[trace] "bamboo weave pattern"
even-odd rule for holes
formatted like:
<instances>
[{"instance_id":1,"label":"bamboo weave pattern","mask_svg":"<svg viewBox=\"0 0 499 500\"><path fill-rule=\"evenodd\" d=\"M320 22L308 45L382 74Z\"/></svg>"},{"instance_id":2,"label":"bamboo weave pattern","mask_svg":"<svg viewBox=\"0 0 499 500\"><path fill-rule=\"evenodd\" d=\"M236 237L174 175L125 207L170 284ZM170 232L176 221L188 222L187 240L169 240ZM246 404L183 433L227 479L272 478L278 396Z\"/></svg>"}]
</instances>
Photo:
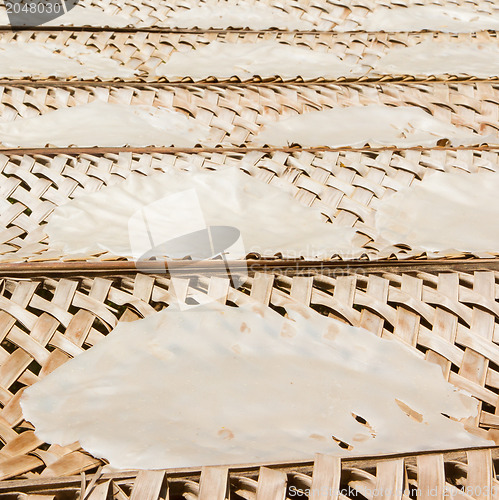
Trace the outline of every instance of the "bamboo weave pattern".
<instances>
[{"instance_id":1,"label":"bamboo weave pattern","mask_svg":"<svg viewBox=\"0 0 499 500\"><path fill-rule=\"evenodd\" d=\"M43 228L54 208L80 196L120 182L132 174L147 176L176 169L201 169L212 170L223 167L239 168L264 182L271 183L283 182L291 187L296 198L304 205L319 207L330 222L357 228L357 243L364 248L368 259L405 258L421 255L421 251L403 246L389 246L377 240L373 220L377 203L384 197L435 171L457 172L499 171L499 150L436 149L432 150L332 151L274 151L207 152L133 153L129 152L93 154L0 154L0 261L32 261L64 259L64 255L48 250L48 242ZM88 259L113 259L109 254L87 255ZM474 255L478 257L492 257L495 253ZM437 253L429 257L443 256Z\"/></svg>"},{"instance_id":2,"label":"bamboo weave pattern","mask_svg":"<svg viewBox=\"0 0 499 500\"><path fill-rule=\"evenodd\" d=\"M349 276L318 275L314 277L277 275L257 273L239 290L232 289L228 280L217 276L195 279L179 278L175 287L176 299L172 296L170 279L165 275L145 275L89 277L45 278L27 280L3 279L0 300L0 330L3 340L0 346L0 437L5 444L0 451L0 479L16 477L32 472L43 477L70 475L95 468L100 462L81 450L78 444L66 447L44 445L35 435L32 426L23 420L19 401L23 387L34 383L74 356L97 343L120 321L133 321L162 309L174 300L184 300L194 293L213 293L230 303L237 304L252 300L277 308L287 301L298 301L322 313L353 325L364 327L383 338L393 338L405 343L430 362L437 363L450 383L469 392L480 402L480 416L470 424L470 428L499 429L499 334L499 272L481 271L475 273L457 272L397 274L391 273L354 274ZM491 430L490 438L496 438L496 431Z\"/></svg>"},{"instance_id":3,"label":"bamboo weave pattern","mask_svg":"<svg viewBox=\"0 0 499 500\"><path fill-rule=\"evenodd\" d=\"M83 47L106 56L128 68L137 71L136 77L124 80L137 80L147 82L166 81L188 81L192 78L187 74L168 78L157 76L158 67L169 59L176 52L189 53L211 42L227 43L241 45L264 41L277 41L287 46L304 47L314 51L333 53L344 61L359 66L365 74L359 78L346 75L348 80L364 79L389 81L403 79L404 77L381 73L373 69L381 58L394 48L409 47L432 40L444 43L460 43L494 48L498 48L499 43L495 32L480 32L476 34L416 33L367 33L363 32L345 33L328 33L322 32L300 34L274 31L260 32L217 32L183 33L142 32L90 31L8 31L0 32L0 43L28 43L52 44L69 47ZM440 80L449 80L456 77L473 79L473 72L466 73L463 68L463 72L455 75L438 74L434 76ZM251 82L261 81L258 76L244 81ZM279 74L274 78L266 78L265 81L280 80ZM213 78L209 81L228 81ZM296 68L298 81L300 68ZM405 77L407 81L415 77ZM318 79L305 81L322 81Z\"/></svg>"},{"instance_id":4,"label":"bamboo weave pattern","mask_svg":"<svg viewBox=\"0 0 499 500\"><path fill-rule=\"evenodd\" d=\"M305 29L323 31L331 30L346 31L357 31L365 17L376 8L393 9L416 5L432 5L446 7L462 7L486 15L497 14L498 7L494 0L426 0L423 4L422 0L357 0L353 2L348 2L321 0L289 0L285 3L274 0L254 0L255 2L267 5L273 8L277 14L286 14L296 19L300 19L305 22ZM170 27L175 25L168 21L173 12L185 11L198 3L191 0L172 0L167 3L152 2L144 0L127 0L120 2L113 0L80 0L79 6L102 11L107 14L118 16L129 21L128 26L133 27ZM286 28L282 24L274 28ZM233 26L233 28L244 28L244 26ZM77 23L77 27L85 23Z\"/></svg>"}]
</instances>

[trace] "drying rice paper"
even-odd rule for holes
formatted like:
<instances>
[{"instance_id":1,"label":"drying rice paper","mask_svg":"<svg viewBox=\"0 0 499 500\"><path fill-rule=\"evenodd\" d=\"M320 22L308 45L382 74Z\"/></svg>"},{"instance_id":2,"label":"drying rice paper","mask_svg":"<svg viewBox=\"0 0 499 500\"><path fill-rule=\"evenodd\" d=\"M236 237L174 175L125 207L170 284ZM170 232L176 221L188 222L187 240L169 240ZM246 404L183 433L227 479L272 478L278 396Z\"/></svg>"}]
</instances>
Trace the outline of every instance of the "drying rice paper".
<instances>
[{"instance_id":1,"label":"drying rice paper","mask_svg":"<svg viewBox=\"0 0 499 500\"><path fill-rule=\"evenodd\" d=\"M226 78L236 76L243 80L258 76L265 78L276 76L289 79L299 76L305 79L322 78L334 79L342 77L350 78L364 76L372 69L359 60L348 57L342 60L332 52L323 52L304 47L295 46L268 40L251 43L211 42L200 47L173 52L167 61L159 65L156 70L156 75L172 79L183 78L187 75L195 79L204 79L209 77ZM442 42L437 40L428 40L411 47L393 47L379 60L371 71L371 75L406 75L423 76L448 74L453 75L467 75L486 78L499 75L499 52L497 43Z\"/></svg>"},{"instance_id":2,"label":"drying rice paper","mask_svg":"<svg viewBox=\"0 0 499 500\"><path fill-rule=\"evenodd\" d=\"M43 24L43 26L83 26L106 27L117 28L135 25L138 20L135 18L128 18L116 13L111 14L101 9L87 5L76 5L66 13L50 21Z\"/></svg>"},{"instance_id":3,"label":"drying rice paper","mask_svg":"<svg viewBox=\"0 0 499 500\"><path fill-rule=\"evenodd\" d=\"M61 78L66 77L74 77L88 79L99 77L108 79L121 78L131 78L137 73L99 52L95 51L78 44L73 44L66 46L53 43L45 43L14 41L16 42L0 43L0 78L20 78L24 77L39 78L47 78L53 76Z\"/></svg>"},{"instance_id":4,"label":"drying rice paper","mask_svg":"<svg viewBox=\"0 0 499 500\"><path fill-rule=\"evenodd\" d=\"M189 76L193 78L201 79L209 77L226 78L236 76L242 79L248 79L256 75L264 78L276 76L289 79L299 76L307 79L323 77L328 78L348 77L359 76L365 73L360 65L342 60L332 52L322 52L303 47L293 46L275 41L258 41L254 43L224 43L215 41L193 50L174 52L167 61L156 68L157 76L165 76L169 78Z\"/></svg>"},{"instance_id":5,"label":"drying rice paper","mask_svg":"<svg viewBox=\"0 0 499 500\"><path fill-rule=\"evenodd\" d=\"M424 451L490 445L486 439L468 433L459 420L477 415L477 402L446 382L440 369L398 341L382 339L363 329L351 327L298 305L286 305L287 320L268 307L251 303L235 308L212 302L181 312L175 306L139 321L121 323L101 342L24 391L21 403L24 417L35 426L35 434L44 441L65 446L77 441L92 455L108 460L111 466L120 469L155 469L206 465L312 459L316 452L345 456Z\"/></svg>"},{"instance_id":6,"label":"drying rice paper","mask_svg":"<svg viewBox=\"0 0 499 500\"><path fill-rule=\"evenodd\" d=\"M455 42L451 43L434 40L428 40L411 47L393 48L377 63L374 69L375 73L380 74L412 75L417 76L444 75L442 74L457 75L461 74L485 78L499 76L499 46L495 44L488 44Z\"/></svg>"},{"instance_id":7,"label":"drying rice paper","mask_svg":"<svg viewBox=\"0 0 499 500\"><path fill-rule=\"evenodd\" d=\"M38 115L0 123L0 144L9 147L44 147L48 145L60 147L82 147L163 146L192 147L198 144L213 145L210 127L200 121L163 107L109 103L97 99L91 103L69 107L64 107ZM309 112L275 121L264 120L264 125L253 139L252 145L286 146L296 142L303 146L360 147L368 143L372 146L434 146L440 139L448 139L454 146L467 144L498 143L498 138L494 136L481 136L464 127L458 127L438 119L419 108L413 107L394 107L378 105L370 105Z\"/></svg>"},{"instance_id":8,"label":"drying rice paper","mask_svg":"<svg viewBox=\"0 0 499 500\"><path fill-rule=\"evenodd\" d=\"M403 244L419 249L431 251L457 250L471 252L499 252L499 173L487 172L471 174L465 173L449 173L437 172L427 176L421 181L414 181L412 185L382 199L375 214L375 223L378 234L387 241L394 244Z\"/></svg>"},{"instance_id":9,"label":"drying rice paper","mask_svg":"<svg viewBox=\"0 0 499 500\"><path fill-rule=\"evenodd\" d=\"M372 31L400 32L409 31L419 31L464 32L472 32L484 30L499 30L499 17L485 12L479 12L462 6L414 5L408 7L390 6L390 8L378 7L368 14L359 26L359 30Z\"/></svg>"},{"instance_id":10,"label":"drying rice paper","mask_svg":"<svg viewBox=\"0 0 499 500\"><path fill-rule=\"evenodd\" d=\"M400 147L423 146L435 146L440 139L447 139L454 145L485 143L486 138L464 128L459 128L434 117L420 108L404 106L392 107L380 105L370 105L357 107L335 108L328 110L310 112L267 123L253 141L260 145L286 146L295 143L305 146L320 146L341 147L346 146L361 147L367 144L371 146L396 146Z\"/></svg>"},{"instance_id":11,"label":"drying rice paper","mask_svg":"<svg viewBox=\"0 0 499 500\"><path fill-rule=\"evenodd\" d=\"M49 248L61 250L65 255L109 252L114 255L137 258L149 252L149 257L155 255L153 249L170 240L212 226L230 226L240 231L240 239L224 250L228 259L240 259L253 252L269 256L280 252L287 257L327 258L338 252L349 256L360 255L361 249L354 246L355 229L327 223L319 208L312 208L300 204L284 186L269 185L250 176L234 167L213 172L201 171L176 171L150 176L133 175L124 182L88 195L81 196L56 209L44 229L49 238ZM181 258L190 254L166 255L159 248L157 256Z\"/></svg>"},{"instance_id":12,"label":"drying rice paper","mask_svg":"<svg viewBox=\"0 0 499 500\"><path fill-rule=\"evenodd\" d=\"M188 9L176 8L164 21L164 25L176 28L198 28L203 29L216 28L220 29L233 28L247 28L257 30L275 28L296 30L301 29L307 30L314 29L313 22L298 18L296 15L290 14L279 8L268 5L262 2L251 2L236 0L223 1L217 0L209 0L202 3L192 2Z\"/></svg>"},{"instance_id":13,"label":"drying rice paper","mask_svg":"<svg viewBox=\"0 0 499 500\"><path fill-rule=\"evenodd\" d=\"M108 147L163 145L175 145L181 147L192 147L207 139L209 132L209 127L180 113L165 108L142 105L123 105L96 100L88 104L62 108L29 118L19 118L12 122L0 123L0 142L6 147L44 147L48 145L59 147L77 146L82 147L91 147L95 146Z\"/></svg>"}]
</instances>

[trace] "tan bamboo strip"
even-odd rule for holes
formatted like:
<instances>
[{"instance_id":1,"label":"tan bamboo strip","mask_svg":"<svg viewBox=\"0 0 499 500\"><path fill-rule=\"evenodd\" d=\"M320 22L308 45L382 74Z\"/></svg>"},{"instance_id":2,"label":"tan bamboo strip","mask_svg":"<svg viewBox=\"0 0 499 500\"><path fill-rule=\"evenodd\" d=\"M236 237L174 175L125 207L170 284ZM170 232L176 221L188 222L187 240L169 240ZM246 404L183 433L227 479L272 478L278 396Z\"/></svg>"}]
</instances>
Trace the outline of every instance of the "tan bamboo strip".
<instances>
[{"instance_id":1,"label":"tan bamboo strip","mask_svg":"<svg viewBox=\"0 0 499 500\"><path fill-rule=\"evenodd\" d=\"M78 196L117 184L132 175L149 175L195 167L210 170L228 166L238 168L260 180L278 186L286 185L303 205L320 207L332 222L357 228L358 245L365 247L365 259L408 259L426 255L416 249L386 246L376 241L373 219L378 201L434 171L474 173L499 170L499 149L489 148L482 150L465 149L349 150L324 151L310 150L233 151L217 150L193 152L178 151L138 153L130 152L90 153L51 153L23 154L19 152L0 153L0 268L3 272L12 271L5 263L33 262L32 273L37 271L40 261L51 262L66 260L65 266L54 267L62 272L75 267L70 258L50 251L43 227L55 208ZM109 254L88 255L87 259L97 264L95 272L108 264L96 262L117 259ZM494 257L496 254L476 254L480 258ZM124 262L118 265L124 270L133 265ZM80 258L81 269L89 270ZM443 255L430 254L425 257L436 258ZM455 254L453 258L463 258L465 254ZM23 273L24 266L16 269Z\"/></svg>"},{"instance_id":2,"label":"tan bamboo strip","mask_svg":"<svg viewBox=\"0 0 499 500\"><path fill-rule=\"evenodd\" d=\"M386 0L381 3L374 0L358 0L354 2L332 2L325 0L289 0L284 3L273 0L258 0L258 2L273 8L277 14L288 14L290 17L307 21L305 29L322 30L337 29L343 31L354 31L359 29L359 25L368 14L376 8L393 9L422 3L417 0ZM129 27L170 26L169 19L173 12L188 10L190 6L194 5L198 2L179 0L172 0L167 3L151 2L144 0L126 0L116 3L111 0L80 0L79 5L96 10L100 10L109 15L116 15L129 21ZM498 9L497 4L492 0L427 0L423 3L430 5L456 7L460 6L484 14L496 14ZM282 23L275 28L281 28L285 27ZM82 21L78 26L85 25Z\"/></svg>"},{"instance_id":3,"label":"tan bamboo strip","mask_svg":"<svg viewBox=\"0 0 499 500\"><path fill-rule=\"evenodd\" d=\"M259 473L258 484L256 492L256 500L285 500L287 485L287 475L281 471L272 469L266 467L262 467Z\"/></svg>"},{"instance_id":4,"label":"tan bamboo strip","mask_svg":"<svg viewBox=\"0 0 499 500\"><path fill-rule=\"evenodd\" d=\"M224 289L222 301L237 304L253 300L278 310L285 303L297 301L354 326L374 327L378 335L407 343L407 325L399 319L404 312L416 319L411 327L411 348L423 353L429 362L445 363L444 375L453 384L470 392L481 406L479 420L468 423L475 432L488 433L489 438L498 439L499 422L496 415L499 407L499 339L496 333L499 329L499 272L473 272L414 270L408 274L380 269L370 273L360 271L349 276L321 274L307 277L257 273L247 278L244 285L237 290L219 276L190 278L176 277L175 294L182 301L194 293L211 294ZM101 463L80 449L78 444L67 447L47 446L36 438L30 425L23 421L19 400L24 386L33 384L63 363L99 342L120 321L132 321L160 310L174 300L172 281L165 275L102 275L96 278L82 274L66 278L40 277L30 280L5 278L0 281L0 400L0 436L5 445L0 452L0 479L38 476L45 479L92 471ZM331 475L337 463L326 457L318 457L313 483L331 487L337 484ZM389 462L379 467L378 481L386 489L401 482L402 475L399 462ZM441 308L456 320L458 326L451 336L441 336ZM482 337L482 330L476 330L476 323L481 317L493 322L494 337ZM207 484L218 484L222 496L222 469L206 469ZM480 377L467 369L472 353L482 371ZM451 274L457 295L440 287ZM423 460L421 464L423 477L437 470ZM474 481L486 482L489 476L476 472ZM373 294L373 283L386 293ZM402 285L405 281L413 284L401 294ZM471 456L479 465L483 459L477 453ZM255 485L253 489L267 492L267 487ZM435 483L431 474L422 484ZM365 312L371 315L367 323ZM85 490L94 488L90 483Z\"/></svg>"},{"instance_id":5,"label":"tan bamboo strip","mask_svg":"<svg viewBox=\"0 0 499 500\"><path fill-rule=\"evenodd\" d=\"M130 500L156 500L160 498L160 495L164 495L166 491L166 476L164 471L142 471L138 473L134 486Z\"/></svg>"},{"instance_id":6,"label":"tan bamboo strip","mask_svg":"<svg viewBox=\"0 0 499 500\"><path fill-rule=\"evenodd\" d=\"M468 474L466 487L473 497L482 500L488 500L491 498L497 498L498 491L494 495L490 487L495 479L495 472L493 469L493 465L490 450L468 451Z\"/></svg>"},{"instance_id":7,"label":"tan bamboo strip","mask_svg":"<svg viewBox=\"0 0 499 500\"><path fill-rule=\"evenodd\" d=\"M213 32L191 33L117 32L113 30L101 31L55 31L47 27L45 31L0 31L0 44L47 44L75 49L85 49L104 56L136 72L136 76L123 80L128 82L137 81L148 82L186 82L190 80L213 83L228 82L236 83L237 78L213 78L207 79L191 78L190 74L174 75L168 78L157 75L163 64L167 62L173 54L180 52L186 56L212 42L242 46L259 42L276 42L284 46L303 47L317 52L332 53L344 61L357 66L362 73L358 76L340 75L333 80L381 80L385 81L414 80L426 81L430 78L419 76L386 74L376 69L378 61L394 48L411 47L430 41L446 44L465 44L498 50L499 42L496 32L463 33L459 34L439 33L368 33L364 32L346 33L298 33L277 31L255 32ZM462 72L454 74L436 74L430 79L437 80L473 79L477 76L470 69L467 73L464 61ZM257 83L262 79L256 75L243 81ZM299 66L295 77L283 80L300 82ZM281 76L277 74L271 78L265 78L265 82L281 80ZM324 78L307 78L307 82L324 81ZM0 79L7 78L0 67ZM69 78L75 85L77 78ZM120 81L119 77L107 81ZM24 83L34 79L27 77Z\"/></svg>"},{"instance_id":8,"label":"tan bamboo strip","mask_svg":"<svg viewBox=\"0 0 499 500\"><path fill-rule=\"evenodd\" d=\"M337 500L339 496L341 473L341 462L340 458L318 454L315 459L312 479L311 490L313 493L310 498L320 498L324 500Z\"/></svg>"},{"instance_id":9,"label":"tan bamboo strip","mask_svg":"<svg viewBox=\"0 0 499 500\"><path fill-rule=\"evenodd\" d=\"M477 146L439 146L425 147L419 146L403 148L394 146L372 147L329 147L325 146L313 147L292 146L288 147L253 146L225 147L204 147L198 146L190 148L172 147L158 147L154 146L138 147L125 146L121 147L60 147L26 148L0 147L0 153L8 155L16 154L31 155L78 155L85 154L100 155L125 153L138 154L190 154L199 153L203 154L210 153L246 153L250 152L273 153L279 152L288 153L306 152L313 153L336 152L340 153L353 152L365 152L378 153L382 152L419 151L426 153L434 151L448 151L452 152L463 151L473 151L478 153L482 152L495 151L499 149L497 145L488 145L484 144Z\"/></svg>"},{"instance_id":10,"label":"tan bamboo strip","mask_svg":"<svg viewBox=\"0 0 499 500\"><path fill-rule=\"evenodd\" d=\"M229 489L228 480L228 467L222 466L211 466L207 467L203 467L201 474L199 489L199 500L228 500Z\"/></svg>"},{"instance_id":11,"label":"tan bamboo strip","mask_svg":"<svg viewBox=\"0 0 499 500\"><path fill-rule=\"evenodd\" d=\"M376 469L376 482L374 499L397 500L404 498L404 479L405 474L404 461L403 459L396 459L378 463Z\"/></svg>"},{"instance_id":12,"label":"tan bamboo strip","mask_svg":"<svg viewBox=\"0 0 499 500\"><path fill-rule=\"evenodd\" d=\"M428 500L433 497L437 500L444 500L445 475L443 455L428 455L418 457L417 462L419 482L418 497L424 500Z\"/></svg>"},{"instance_id":13,"label":"tan bamboo strip","mask_svg":"<svg viewBox=\"0 0 499 500\"><path fill-rule=\"evenodd\" d=\"M107 500L109 497L111 486L111 481L106 481L108 482L101 483L95 486L95 488L86 496L83 498L90 500ZM155 500L160 497L156 495Z\"/></svg>"}]
</instances>

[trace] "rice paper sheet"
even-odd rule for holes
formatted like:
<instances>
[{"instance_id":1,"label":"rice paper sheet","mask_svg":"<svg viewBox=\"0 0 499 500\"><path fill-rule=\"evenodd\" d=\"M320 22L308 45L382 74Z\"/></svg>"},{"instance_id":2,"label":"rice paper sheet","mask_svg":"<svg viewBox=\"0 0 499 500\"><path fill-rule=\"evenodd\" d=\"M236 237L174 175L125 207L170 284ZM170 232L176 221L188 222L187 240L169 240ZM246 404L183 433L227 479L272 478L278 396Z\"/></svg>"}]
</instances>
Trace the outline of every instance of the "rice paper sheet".
<instances>
[{"instance_id":1,"label":"rice paper sheet","mask_svg":"<svg viewBox=\"0 0 499 500\"><path fill-rule=\"evenodd\" d=\"M203 79L211 76L219 78L228 78L236 76L242 79L249 79L256 75L264 78L279 76L285 79L290 79L299 76L308 79L321 77L330 78L361 76L364 72L361 65L341 59L332 52L323 52L303 47L268 40L251 43L224 43L215 41L192 50L174 52L166 62L158 66L155 73L159 76L174 77L183 77L187 75L193 78Z\"/></svg>"},{"instance_id":2,"label":"rice paper sheet","mask_svg":"<svg viewBox=\"0 0 499 500\"><path fill-rule=\"evenodd\" d=\"M421 181L414 181L410 187L404 188L390 196L385 196L379 203L375 217L376 232L386 241L393 244L404 244L416 249L432 251L499 252L499 227L497 222L499 218L499 172L485 172L470 174L463 172L448 173L437 172L427 176Z\"/></svg>"},{"instance_id":3,"label":"rice paper sheet","mask_svg":"<svg viewBox=\"0 0 499 500\"><path fill-rule=\"evenodd\" d=\"M436 146L439 140L446 139L454 146L468 144L480 144L488 140L497 143L498 138L483 137L465 128L460 128L436 118L418 107L400 106L394 107L379 105L368 105L309 112L272 122L267 122L253 141L259 145L288 146L295 143L305 146L320 146L341 147L345 146L362 147L368 144L372 147L381 146L411 147L416 146Z\"/></svg>"},{"instance_id":4,"label":"rice paper sheet","mask_svg":"<svg viewBox=\"0 0 499 500\"><path fill-rule=\"evenodd\" d=\"M418 76L444 75L467 75L485 78L493 77L499 75L499 46L495 43L491 44L456 42L443 42L436 40L428 40L410 47L393 48L379 60L374 69L377 74L411 75Z\"/></svg>"},{"instance_id":5,"label":"rice paper sheet","mask_svg":"<svg viewBox=\"0 0 499 500\"><path fill-rule=\"evenodd\" d=\"M435 31L461 33L467 33L484 30L499 30L499 18L497 14L492 15L465 7L444 5L429 5L413 5L406 7L392 5L388 8L378 7L366 16L359 26L359 30L372 31L398 32L411 31Z\"/></svg>"},{"instance_id":6,"label":"rice paper sheet","mask_svg":"<svg viewBox=\"0 0 499 500\"><path fill-rule=\"evenodd\" d=\"M61 78L75 77L84 79L101 78L111 79L120 78L133 78L137 72L128 68L100 52L95 51L76 43L67 46L54 43L46 43L15 41L0 44L0 78L21 78L25 77L40 78L56 77Z\"/></svg>"},{"instance_id":7,"label":"rice paper sheet","mask_svg":"<svg viewBox=\"0 0 499 500\"><path fill-rule=\"evenodd\" d=\"M44 229L49 238L49 248L60 250L66 255L103 253L107 251L114 255L139 259L149 251L150 256L181 258L191 255L188 251L184 254L166 254L159 248L155 254L154 249L172 239L213 226L235 227L240 233L240 239L224 249L227 259L241 259L251 252L271 257L277 253L290 258L324 258L339 253L349 256L361 255L362 250L355 245L355 228L329 224L319 208L303 206L284 185L279 187L262 182L234 167L215 171L173 171L148 177L136 175L117 185L104 188L95 193L79 197L56 209Z\"/></svg>"},{"instance_id":8,"label":"rice paper sheet","mask_svg":"<svg viewBox=\"0 0 499 500\"><path fill-rule=\"evenodd\" d=\"M77 146L82 147L121 147L125 146L174 145L181 147L193 147L200 142L206 140L209 134L209 127L180 113L164 108L145 105L124 105L96 100L88 104L62 108L32 117L16 119L15 121L0 123L0 141L4 146L15 147L45 147L49 145L59 147Z\"/></svg>"},{"instance_id":9,"label":"rice paper sheet","mask_svg":"<svg viewBox=\"0 0 499 500\"><path fill-rule=\"evenodd\" d=\"M65 446L77 441L92 455L107 459L112 467L123 469L145 469L310 459L318 452L344 456L407 452L491 445L489 441L467 432L459 420L477 415L477 402L446 382L440 369L398 341L384 340L365 330L349 326L298 305L285 305L287 319L267 307L250 302L237 308L211 302L182 312L174 306L140 321L121 323L101 342L24 391L21 401L24 417L35 425L35 434L44 441Z\"/></svg>"},{"instance_id":10,"label":"rice paper sheet","mask_svg":"<svg viewBox=\"0 0 499 500\"><path fill-rule=\"evenodd\" d=\"M222 29L233 28L247 28L257 30L276 28L294 30L310 30L315 28L314 23L306 18L306 13L300 18L295 15L286 12L281 8L268 5L262 2L249 2L238 0L223 1L219 0L207 0L202 3L192 2L184 9L176 8L164 21L164 25L176 28Z\"/></svg>"},{"instance_id":11,"label":"rice paper sheet","mask_svg":"<svg viewBox=\"0 0 499 500\"><path fill-rule=\"evenodd\" d=\"M92 6L88 5L76 5L66 13L50 21L43 24L43 26L83 26L104 27L119 28L136 25L139 19L132 17L126 17L117 13L115 8L115 12L111 13L100 8Z\"/></svg>"}]
</instances>

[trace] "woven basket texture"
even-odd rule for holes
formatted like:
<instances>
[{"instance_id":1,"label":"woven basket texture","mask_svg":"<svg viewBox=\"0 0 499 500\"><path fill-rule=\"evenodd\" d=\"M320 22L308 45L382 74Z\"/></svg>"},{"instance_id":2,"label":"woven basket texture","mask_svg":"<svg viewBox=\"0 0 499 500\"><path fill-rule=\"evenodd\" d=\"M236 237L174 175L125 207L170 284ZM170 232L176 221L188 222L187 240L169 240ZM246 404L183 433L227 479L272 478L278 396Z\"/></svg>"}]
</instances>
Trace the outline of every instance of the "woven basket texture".
<instances>
[{"instance_id":1,"label":"woven basket texture","mask_svg":"<svg viewBox=\"0 0 499 500\"><path fill-rule=\"evenodd\" d=\"M424 499L455 497L464 500L493 497L499 485L494 470L497 463L497 449L482 449L463 452L441 453L413 456L399 456L355 461L320 455L311 464L294 464L266 467L206 467L199 471L144 471L137 473L103 474L101 470L87 474L55 479L7 481L0 484L0 498L20 498L34 500L75 500L83 498L91 500L111 499L116 500L225 500L229 498L253 500L291 500L295 498L351 498L388 498L407 500L417 496Z\"/></svg>"},{"instance_id":2,"label":"woven basket texture","mask_svg":"<svg viewBox=\"0 0 499 500\"><path fill-rule=\"evenodd\" d=\"M238 168L264 182L277 185L281 188L283 183L291 188L296 199L305 205L319 208L330 223L357 228L356 243L365 249L365 259L407 258L425 255L432 258L460 257L464 254L424 253L421 249L389 245L378 238L373 224L377 205L383 198L436 171L470 173L499 170L499 149L441 149L330 151L279 150L180 152L135 153L125 152L92 154L91 149L87 153L45 154L0 154L0 262L67 260L71 258L49 249L48 240L43 228L54 209L83 194L95 192L106 186L118 184L133 174L148 176L168 171L197 169L212 170L227 167ZM86 256L88 260L111 260L117 258L108 253ZM496 257L496 252L469 254L478 257Z\"/></svg>"},{"instance_id":3,"label":"woven basket texture","mask_svg":"<svg viewBox=\"0 0 499 500\"><path fill-rule=\"evenodd\" d=\"M431 5L443 7L462 7L484 15L489 14L496 14L499 8L495 0L357 0L353 2L344 2L340 0L288 0L284 2L277 0L253 0L249 2L263 4L275 9L276 14L287 14L291 17L302 20L307 22L307 29L321 31L333 30L342 31L357 31L367 15L375 9L396 9L416 5ZM145 27L172 27L169 19L174 12L185 11L200 3L193 0L172 0L166 3L156 1L138 0L126 0L119 2L112 0L79 0L79 6L101 11L106 14L118 16L129 21L128 26L136 28ZM287 28L282 24L274 28ZM85 24L80 22L75 25L80 26ZM245 26L233 26L233 28L241 28Z\"/></svg>"},{"instance_id":4,"label":"woven basket texture","mask_svg":"<svg viewBox=\"0 0 499 500\"><path fill-rule=\"evenodd\" d=\"M238 78L225 79L221 78L199 79L193 78L187 73L166 78L157 75L158 67L168 61L172 54L179 52L188 55L192 52L213 42L241 45L259 42L278 42L286 46L299 47L321 52L333 54L350 64L355 65L362 71L362 76L353 77L346 74L336 80L357 80L410 81L416 79L429 79L424 77L398 76L380 72L374 69L381 58L395 48L410 47L433 40L440 43L451 44L467 44L493 50L499 48L497 33L484 31L474 34L465 33L455 34L426 32L422 33L368 33L364 32L342 33L298 33L277 31L257 32L211 32L189 33L154 32L148 31L136 32L96 31L49 30L45 31L10 31L0 32L0 44L21 43L54 44L58 46L85 48L101 54L138 73L136 77L124 80L149 82L166 81L234 81ZM451 74L436 74L430 78L440 80L471 79L475 77L472 68L466 68L464 61L462 72ZM256 75L243 81L247 82L258 82L262 79ZM274 78L265 78L264 81L277 81L284 80L277 73ZM288 81L301 79L300 68L296 67L296 79L284 79ZM304 80L312 82L325 80L322 78ZM110 80L120 81L118 77Z\"/></svg>"},{"instance_id":5,"label":"woven basket texture","mask_svg":"<svg viewBox=\"0 0 499 500\"><path fill-rule=\"evenodd\" d=\"M499 75L481 81L468 72L421 77L386 75L372 69L394 47L411 47L430 40L498 47L497 33L369 33L358 30L369 13L422 5L465 9L499 18L499 3L494 0L291 0L249 0L308 23L302 31L289 31L285 25L262 31L241 30L241 25L222 30L172 29L171 16L198 5L194 0L80 0L79 6L125 19L129 28L34 28L0 31L0 43L30 42L88 48L138 72L134 79L84 82L76 79L6 81L0 72L0 122L10 122L100 100L111 103L163 107L183 114L209 127L208 139L191 150L179 150L160 143L158 148L70 148L12 149L0 145L0 263L5 271L10 263L50 264L71 259L49 249L44 227L54 209L74 198L123 181L133 174L147 176L176 169L215 169L227 166L238 168L266 183L287 184L303 205L319 207L329 222L356 228L356 243L365 249L364 261L384 260L378 271L362 270L253 273L238 291L221 276L170 278L168 274L141 274L133 270L93 274L82 269L63 275L27 271L24 277L13 277L7 270L0 278L0 500L290 500L297 498L340 500L446 500L496 500L499 496L495 467L499 465L498 448L357 459L317 456L314 463L260 464L187 470L110 473L77 443L64 447L46 444L36 437L33 426L23 418L20 401L23 390L103 339L121 321L133 321L156 313L175 301L200 293L215 296L231 306L254 300L279 312L284 303L296 300L322 314L403 343L428 362L439 365L447 381L478 399L480 412L470 429L499 443L499 278L498 266L484 264L482 271L453 270L451 257L492 258L498 253L430 255L406 246L387 246L376 238L373 219L379 200L436 171L470 173L499 170L498 143L452 149L444 139L436 148L340 148L265 147L254 140L265 124L300 114L339 107L376 105L417 107L462 131L499 137ZM303 81L299 74L287 82L280 77L194 81L186 74L168 80L155 72L173 53L194 51L213 41L237 44L270 41L334 54L363 68L363 77ZM439 268L413 266L412 271L396 271L388 264L415 257L438 258ZM92 265L115 257L102 254L86 256Z\"/></svg>"},{"instance_id":6,"label":"woven basket texture","mask_svg":"<svg viewBox=\"0 0 499 500\"><path fill-rule=\"evenodd\" d=\"M3 280L0 298L0 335L3 340L0 346L0 436L5 444L0 451L0 479L66 476L93 469L101 463L83 451L77 443L66 447L47 445L35 436L32 426L23 419L19 401L24 387L33 384L73 357L102 340L118 321L133 321L162 309L175 300L185 300L193 293L214 294L228 303L237 305L249 301L256 301L277 310L285 303L297 301L323 314L355 326L361 326L384 338L392 338L405 343L428 362L437 363L450 383L469 392L479 401L480 414L470 428L496 439L499 426L499 305L499 274L491 271L464 272L450 271L439 273L373 273L369 274L298 276L256 273L238 290L231 288L229 280L215 275L197 279L146 274L106 275L96 278L85 276L60 278L50 277L25 280L12 278ZM170 288L175 280L175 297Z\"/></svg>"},{"instance_id":7,"label":"woven basket texture","mask_svg":"<svg viewBox=\"0 0 499 500\"><path fill-rule=\"evenodd\" d=\"M105 102L126 105L145 105L161 107L184 114L209 127L209 135L201 146L210 147L218 145L228 146L255 145L254 138L262 129L264 124L280 120L308 112L326 110L338 107L377 105L418 107L445 123L454 125L464 132L472 132L485 136L497 136L499 125L499 84L486 82L468 83L359 84L263 85L177 85L99 86L66 84L58 85L41 82L36 84L0 86L0 115L3 123L7 123L22 118L30 118L59 109L87 104L98 99ZM151 146L171 146L171 144L151 144Z\"/></svg>"}]
</instances>

